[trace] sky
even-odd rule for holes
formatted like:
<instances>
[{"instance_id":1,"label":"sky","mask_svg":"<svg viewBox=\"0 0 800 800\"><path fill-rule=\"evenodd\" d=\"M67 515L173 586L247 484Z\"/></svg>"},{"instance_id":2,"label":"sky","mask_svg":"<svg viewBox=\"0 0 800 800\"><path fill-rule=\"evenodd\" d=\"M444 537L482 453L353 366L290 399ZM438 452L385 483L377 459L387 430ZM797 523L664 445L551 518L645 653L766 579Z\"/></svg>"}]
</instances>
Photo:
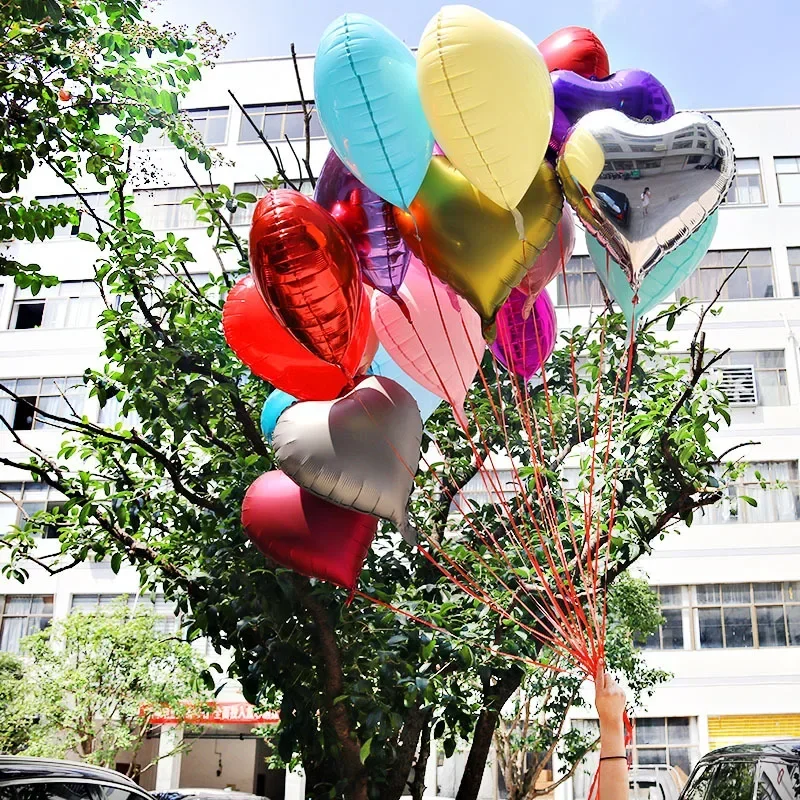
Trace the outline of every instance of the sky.
<instances>
[{"instance_id":1,"label":"sky","mask_svg":"<svg viewBox=\"0 0 800 800\"><path fill-rule=\"evenodd\" d=\"M549 0L472 0L471 4L522 29L533 41L540 41L556 29L569 25L582 25L594 30L609 52L612 69L641 68L653 73L669 90L678 109L699 109L800 104L800 0ZM313 53L325 27L343 12L363 12L379 20L410 46L416 45L426 23L444 3L434 0L163 0L156 17L194 26L204 20L220 30L237 34L223 55L223 60L287 55L292 41L300 54Z\"/></svg>"}]
</instances>

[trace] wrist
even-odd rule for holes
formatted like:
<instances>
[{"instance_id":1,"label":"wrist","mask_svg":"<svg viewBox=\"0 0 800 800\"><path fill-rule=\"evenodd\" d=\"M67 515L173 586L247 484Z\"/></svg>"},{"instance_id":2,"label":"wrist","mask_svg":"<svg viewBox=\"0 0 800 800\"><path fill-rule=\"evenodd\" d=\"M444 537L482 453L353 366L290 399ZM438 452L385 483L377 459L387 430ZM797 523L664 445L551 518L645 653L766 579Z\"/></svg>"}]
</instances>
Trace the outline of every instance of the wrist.
<instances>
[{"instance_id":1,"label":"wrist","mask_svg":"<svg viewBox=\"0 0 800 800\"><path fill-rule=\"evenodd\" d=\"M601 756L610 755L622 755L626 753L624 726L620 723L612 723L608 726L601 723L600 732L600 752Z\"/></svg>"}]
</instances>

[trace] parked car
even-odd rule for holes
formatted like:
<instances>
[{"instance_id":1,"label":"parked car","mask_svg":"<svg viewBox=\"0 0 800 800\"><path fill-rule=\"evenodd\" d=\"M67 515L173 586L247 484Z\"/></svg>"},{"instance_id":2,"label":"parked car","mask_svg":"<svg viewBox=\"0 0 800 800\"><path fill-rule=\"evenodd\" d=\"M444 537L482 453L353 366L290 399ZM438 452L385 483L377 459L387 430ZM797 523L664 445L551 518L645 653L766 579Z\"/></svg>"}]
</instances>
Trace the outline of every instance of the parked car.
<instances>
[{"instance_id":1,"label":"parked car","mask_svg":"<svg viewBox=\"0 0 800 800\"><path fill-rule=\"evenodd\" d=\"M630 204L628 198L624 193L601 184L596 184L593 188L593 193L604 208L619 224L622 228L628 226L630 211Z\"/></svg>"},{"instance_id":2,"label":"parked car","mask_svg":"<svg viewBox=\"0 0 800 800\"><path fill-rule=\"evenodd\" d=\"M157 792L153 795L158 800L269 800L269 798L254 794L226 789L219 789L186 788L162 792Z\"/></svg>"},{"instance_id":3,"label":"parked car","mask_svg":"<svg viewBox=\"0 0 800 800\"><path fill-rule=\"evenodd\" d=\"M90 766L77 762L0 755L0 800L153 800L152 796L140 788L129 778L111 770Z\"/></svg>"},{"instance_id":4,"label":"parked car","mask_svg":"<svg viewBox=\"0 0 800 800\"><path fill-rule=\"evenodd\" d=\"M687 776L673 767L664 764L633 767L629 773L630 800L678 800L680 792L687 781Z\"/></svg>"},{"instance_id":5,"label":"parked car","mask_svg":"<svg viewBox=\"0 0 800 800\"><path fill-rule=\"evenodd\" d=\"M680 796L680 800L753 800L800 800L800 738L760 743L731 746L715 750L701 758L698 762Z\"/></svg>"}]
</instances>

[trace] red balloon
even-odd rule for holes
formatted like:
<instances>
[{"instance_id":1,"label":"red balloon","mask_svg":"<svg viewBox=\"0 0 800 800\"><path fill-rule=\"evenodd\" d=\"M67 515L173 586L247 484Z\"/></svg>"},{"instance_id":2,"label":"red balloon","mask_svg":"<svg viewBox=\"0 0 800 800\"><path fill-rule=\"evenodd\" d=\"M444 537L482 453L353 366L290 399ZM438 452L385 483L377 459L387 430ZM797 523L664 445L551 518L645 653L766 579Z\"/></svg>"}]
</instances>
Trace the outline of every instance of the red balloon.
<instances>
[{"instance_id":1,"label":"red balloon","mask_svg":"<svg viewBox=\"0 0 800 800\"><path fill-rule=\"evenodd\" d=\"M340 366L352 378L357 363L349 370L344 362L356 332L363 296L357 255L346 232L331 214L310 198L294 190L280 189L269 192L256 205L250 233L250 257L253 274L260 293L279 321L299 342L324 361Z\"/></svg>"},{"instance_id":2,"label":"red balloon","mask_svg":"<svg viewBox=\"0 0 800 800\"><path fill-rule=\"evenodd\" d=\"M541 42L538 47L550 72L557 70L569 70L587 78L603 79L609 76L610 72L608 55L600 39L590 29L574 26L570 26L558 30Z\"/></svg>"},{"instance_id":3,"label":"red balloon","mask_svg":"<svg viewBox=\"0 0 800 800\"><path fill-rule=\"evenodd\" d=\"M360 311L356 332L346 353L341 368L323 361L298 342L281 324L260 296L252 276L248 275L241 279L229 292L224 304L222 317L224 334L228 344L253 373L278 388L302 400L333 400L352 385L345 372L357 371L372 327L368 303L364 302Z\"/></svg>"},{"instance_id":4,"label":"red balloon","mask_svg":"<svg viewBox=\"0 0 800 800\"><path fill-rule=\"evenodd\" d=\"M376 517L334 505L299 487L280 470L262 474L248 489L242 505L242 523L250 539L263 554L280 564L304 575L328 581L353 591L368 551L376 533L378 521Z\"/></svg>"}]
</instances>

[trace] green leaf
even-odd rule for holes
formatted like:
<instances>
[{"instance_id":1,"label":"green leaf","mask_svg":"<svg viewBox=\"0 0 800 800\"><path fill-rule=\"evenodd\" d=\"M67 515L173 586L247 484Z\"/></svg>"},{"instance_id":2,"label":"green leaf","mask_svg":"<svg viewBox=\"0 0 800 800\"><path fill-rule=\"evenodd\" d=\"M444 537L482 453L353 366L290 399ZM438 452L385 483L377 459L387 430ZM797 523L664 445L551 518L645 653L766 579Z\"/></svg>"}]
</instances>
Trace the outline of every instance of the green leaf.
<instances>
[{"instance_id":1,"label":"green leaf","mask_svg":"<svg viewBox=\"0 0 800 800\"><path fill-rule=\"evenodd\" d=\"M744 495L738 495L739 499L743 500L744 502L753 507L757 507L758 503L756 499L752 497Z\"/></svg>"},{"instance_id":2,"label":"green leaf","mask_svg":"<svg viewBox=\"0 0 800 800\"><path fill-rule=\"evenodd\" d=\"M362 764L365 763L370 754L372 745L373 737L371 737L360 747L360 759Z\"/></svg>"}]
</instances>

